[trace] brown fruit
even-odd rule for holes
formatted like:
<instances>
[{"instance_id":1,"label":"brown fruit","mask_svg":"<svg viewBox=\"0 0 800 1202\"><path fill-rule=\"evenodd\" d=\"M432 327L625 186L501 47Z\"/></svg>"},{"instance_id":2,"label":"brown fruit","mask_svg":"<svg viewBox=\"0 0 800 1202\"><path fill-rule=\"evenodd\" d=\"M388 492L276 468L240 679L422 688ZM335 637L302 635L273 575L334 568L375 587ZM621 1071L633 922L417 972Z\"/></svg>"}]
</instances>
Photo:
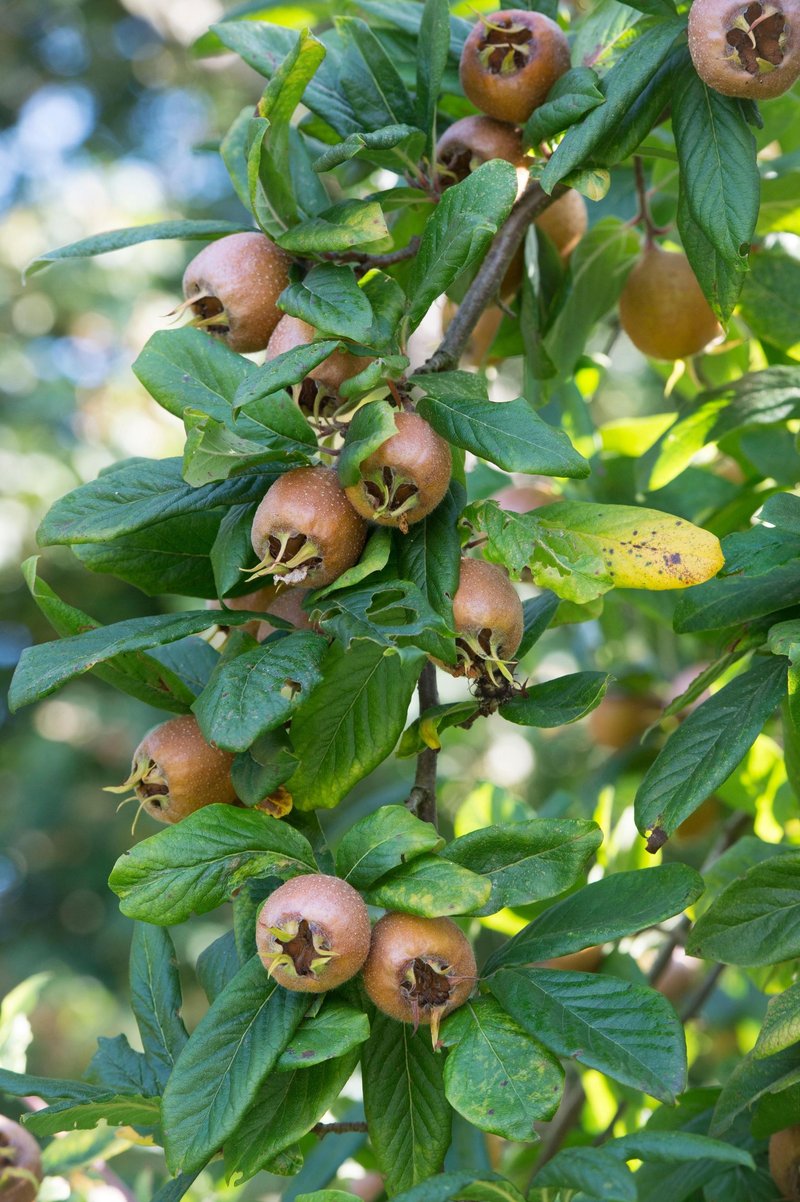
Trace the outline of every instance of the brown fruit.
<instances>
[{"instance_id":1,"label":"brown fruit","mask_svg":"<svg viewBox=\"0 0 800 1202\"><path fill-rule=\"evenodd\" d=\"M772 1134L769 1143L769 1170L776 1185L784 1198L793 1202L800 1200L800 1125L795 1125Z\"/></svg>"},{"instance_id":2,"label":"brown fruit","mask_svg":"<svg viewBox=\"0 0 800 1202\"><path fill-rule=\"evenodd\" d=\"M446 917L428 918L391 912L383 916L374 927L369 955L363 970L364 986L371 1000L382 1012L401 1022L431 1025L434 1047L438 1039L438 1030L441 1019L464 1003L472 992L477 976L476 962L469 942L456 924Z\"/></svg>"},{"instance_id":3,"label":"brown fruit","mask_svg":"<svg viewBox=\"0 0 800 1202\"><path fill-rule=\"evenodd\" d=\"M545 233L554 244L563 260L568 258L588 229L588 213L584 197L574 189L570 189L545 210L535 221L535 225Z\"/></svg>"},{"instance_id":4,"label":"brown fruit","mask_svg":"<svg viewBox=\"0 0 800 1202\"><path fill-rule=\"evenodd\" d=\"M122 793L132 789L142 809L159 821L170 824L175 823L204 806L215 803L233 804L238 801L230 775L234 756L209 744L204 738L194 717L187 715L173 718L157 726L146 735L133 754L131 775L123 784L106 790L113 793Z\"/></svg>"},{"instance_id":5,"label":"brown fruit","mask_svg":"<svg viewBox=\"0 0 800 1202\"><path fill-rule=\"evenodd\" d=\"M724 95L757 100L773 98L785 93L800 76L800 0L780 0L776 3L745 3L728 0L694 0L689 13L688 33L690 53L697 73L706 84Z\"/></svg>"},{"instance_id":6,"label":"brown fruit","mask_svg":"<svg viewBox=\"0 0 800 1202\"><path fill-rule=\"evenodd\" d=\"M436 508L447 492L451 475L451 454L449 445L418 414L398 412L394 415L397 431L361 463L359 483L346 487L345 493L349 502L362 517L379 525L396 527L406 532L409 525L420 521Z\"/></svg>"},{"instance_id":7,"label":"brown fruit","mask_svg":"<svg viewBox=\"0 0 800 1202\"><path fill-rule=\"evenodd\" d=\"M524 10L503 10L480 19L465 42L460 64L460 78L465 95L484 113L501 121L522 124L545 99L551 87L570 68L570 54L567 39L556 23L540 13Z\"/></svg>"},{"instance_id":8,"label":"brown fruit","mask_svg":"<svg viewBox=\"0 0 800 1202\"><path fill-rule=\"evenodd\" d=\"M509 679L511 675L509 665L522 640L524 625L522 602L503 568L481 559L461 558L459 585L453 603L455 628L457 632L456 645L459 655L458 667L441 664L451 675L478 678L487 676L494 681L496 672Z\"/></svg>"},{"instance_id":9,"label":"brown fruit","mask_svg":"<svg viewBox=\"0 0 800 1202\"><path fill-rule=\"evenodd\" d=\"M499 159L508 162L518 169L518 191L524 190L529 178L519 130L507 123L485 116L472 115L454 122L443 134L437 143L436 156L440 185L444 189L465 179L480 166L489 161Z\"/></svg>"},{"instance_id":10,"label":"brown fruit","mask_svg":"<svg viewBox=\"0 0 800 1202\"><path fill-rule=\"evenodd\" d=\"M599 704L588 716L588 727L593 740L597 745L616 750L620 750L639 740L645 732L661 715L662 707L658 698L616 691L607 693Z\"/></svg>"},{"instance_id":11,"label":"brown fruit","mask_svg":"<svg viewBox=\"0 0 800 1202\"><path fill-rule=\"evenodd\" d=\"M499 306L493 305L485 309L472 331L461 358L461 362L471 366L482 367L500 360L490 354L491 349L498 332L504 316ZM445 299L442 314L442 327L445 333L458 310L458 306L451 300Z\"/></svg>"},{"instance_id":12,"label":"brown fruit","mask_svg":"<svg viewBox=\"0 0 800 1202\"><path fill-rule=\"evenodd\" d=\"M274 598L265 608L268 613L288 621L298 630L314 631L318 629L302 606L303 600L311 590L302 588L284 588L278 590ZM257 635L258 640L262 641L279 628L266 621L259 624Z\"/></svg>"},{"instance_id":13,"label":"brown fruit","mask_svg":"<svg viewBox=\"0 0 800 1202\"><path fill-rule=\"evenodd\" d=\"M43 1177L40 1149L36 1140L22 1126L0 1114L0 1199L4 1202L32 1202L37 1198Z\"/></svg>"},{"instance_id":14,"label":"brown fruit","mask_svg":"<svg viewBox=\"0 0 800 1202\"><path fill-rule=\"evenodd\" d=\"M350 504L339 484L336 470L322 467L302 467L285 473L270 487L255 514L251 534L252 545L261 561L249 579L270 573L289 583L315 588L330 583L358 561L367 535L367 524Z\"/></svg>"},{"instance_id":15,"label":"brown fruit","mask_svg":"<svg viewBox=\"0 0 800 1202\"><path fill-rule=\"evenodd\" d=\"M293 991L318 993L327 991L350 979L363 965L369 952L371 932L368 911L359 893L343 880L332 876L316 874L295 877L281 886L267 899L258 916L256 931L256 943L259 956L270 975L282 986Z\"/></svg>"},{"instance_id":16,"label":"brown fruit","mask_svg":"<svg viewBox=\"0 0 800 1202\"><path fill-rule=\"evenodd\" d=\"M276 612L274 607L278 590L277 586L273 584L234 598L226 598L224 602L214 599L206 602L206 608L221 612L219 626L225 627L225 610L242 611L250 610L256 612ZM254 637L260 639L267 636L260 633L261 627L266 624L254 620L236 628L244 631Z\"/></svg>"},{"instance_id":17,"label":"brown fruit","mask_svg":"<svg viewBox=\"0 0 800 1202\"><path fill-rule=\"evenodd\" d=\"M685 255L666 251L653 245L646 248L628 277L619 302L620 321L623 329L637 348L653 358L668 360L683 359L698 353L721 332L716 317L707 302Z\"/></svg>"},{"instance_id":18,"label":"brown fruit","mask_svg":"<svg viewBox=\"0 0 800 1202\"><path fill-rule=\"evenodd\" d=\"M344 351L334 351L328 358L310 372L308 378L317 382L333 393L337 393L343 383L365 369L373 360L368 357L360 357ZM313 326L291 315L284 315L280 319L269 340L266 350L266 361L270 361L279 355L298 346L310 344L316 336L317 332Z\"/></svg>"},{"instance_id":19,"label":"brown fruit","mask_svg":"<svg viewBox=\"0 0 800 1202\"><path fill-rule=\"evenodd\" d=\"M195 314L193 323L223 341L230 349L242 353L259 351L265 348L281 314L277 307L278 298L289 282L290 257L260 232L230 234L208 245L187 266L183 279L184 304Z\"/></svg>"}]
</instances>

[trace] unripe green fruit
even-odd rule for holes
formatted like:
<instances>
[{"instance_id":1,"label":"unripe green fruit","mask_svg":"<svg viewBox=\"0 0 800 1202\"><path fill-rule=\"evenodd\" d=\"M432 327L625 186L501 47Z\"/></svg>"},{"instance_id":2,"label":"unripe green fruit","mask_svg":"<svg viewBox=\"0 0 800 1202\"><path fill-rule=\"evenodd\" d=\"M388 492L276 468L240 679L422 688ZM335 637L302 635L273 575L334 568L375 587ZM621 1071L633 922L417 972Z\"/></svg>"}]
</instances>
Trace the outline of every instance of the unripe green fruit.
<instances>
[{"instance_id":1,"label":"unripe green fruit","mask_svg":"<svg viewBox=\"0 0 800 1202\"><path fill-rule=\"evenodd\" d=\"M570 67L570 53L567 39L557 24L541 13L525 10L502 10L480 19L465 42L460 64L460 78L465 95L484 113L498 120L518 124L524 123L535 109L544 102L552 86Z\"/></svg>"},{"instance_id":2,"label":"unripe green fruit","mask_svg":"<svg viewBox=\"0 0 800 1202\"><path fill-rule=\"evenodd\" d=\"M127 781L105 791L119 793L132 790L142 809L159 821L170 824L176 823L191 813L209 804L233 804L238 801L230 775L234 756L209 744L205 739L194 716L186 715L170 719L151 730L134 751L131 774Z\"/></svg>"},{"instance_id":3,"label":"unripe green fruit","mask_svg":"<svg viewBox=\"0 0 800 1202\"><path fill-rule=\"evenodd\" d=\"M369 952L371 932L368 911L359 893L345 881L333 876L315 874L294 877L272 893L259 913L256 930L256 943L259 956L270 975L282 986L292 991L318 993L330 990L350 979L363 965Z\"/></svg>"},{"instance_id":4,"label":"unripe green fruit","mask_svg":"<svg viewBox=\"0 0 800 1202\"><path fill-rule=\"evenodd\" d=\"M20 1125L0 1114L0 1199L4 1202L35 1202L43 1176L40 1148L33 1136Z\"/></svg>"},{"instance_id":5,"label":"unripe green fruit","mask_svg":"<svg viewBox=\"0 0 800 1202\"><path fill-rule=\"evenodd\" d=\"M720 334L720 326L703 293L685 255L666 251L653 245L646 248L629 275L619 301L620 320L622 328L637 348L653 358L665 360L683 359L698 353Z\"/></svg>"},{"instance_id":6,"label":"unripe green fruit","mask_svg":"<svg viewBox=\"0 0 800 1202\"><path fill-rule=\"evenodd\" d=\"M473 990L477 977L475 957L469 942L456 924L446 917L428 918L392 912L381 918L373 929L371 947L363 972L364 986L371 1000L384 1013L400 1022L431 1026L434 1046L437 1042L439 1024L443 1018L465 1002Z\"/></svg>"},{"instance_id":7,"label":"unripe green fruit","mask_svg":"<svg viewBox=\"0 0 800 1202\"><path fill-rule=\"evenodd\" d=\"M232 350L242 353L263 350L282 315L277 306L278 298L289 282L290 257L261 233L247 232L223 237L204 248L187 266L183 279L184 303L194 312L194 323L222 341Z\"/></svg>"},{"instance_id":8,"label":"unripe green fruit","mask_svg":"<svg viewBox=\"0 0 800 1202\"><path fill-rule=\"evenodd\" d=\"M330 583L358 561L366 539L368 525L349 503L333 469L318 467L303 467L284 473L270 488L256 511L251 532L252 546L261 561L250 579L270 573L291 584L314 588Z\"/></svg>"},{"instance_id":9,"label":"unripe green fruit","mask_svg":"<svg viewBox=\"0 0 800 1202\"><path fill-rule=\"evenodd\" d=\"M357 356L344 351L334 351L330 356L310 372L308 378L322 384L332 393L337 393L342 384L365 369L372 361L370 357ZM269 361L298 346L310 344L317 335L314 327L298 318L287 314L282 316L270 338L266 351L266 360Z\"/></svg>"},{"instance_id":10,"label":"unripe green fruit","mask_svg":"<svg viewBox=\"0 0 800 1202\"><path fill-rule=\"evenodd\" d=\"M697 73L706 84L724 95L759 100L777 97L789 90L800 76L800 0L743 3L739 0L695 0L689 12L688 32L690 53Z\"/></svg>"},{"instance_id":11,"label":"unripe green fruit","mask_svg":"<svg viewBox=\"0 0 800 1202\"><path fill-rule=\"evenodd\" d=\"M381 525L396 527L405 532L410 524L420 521L435 509L446 494L451 479L451 454L449 444L442 438L418 414L399 412L394 415L397 431L361 463L359 482L344 489L348 501L363 518Z\"/></svg>"}]
</instances>

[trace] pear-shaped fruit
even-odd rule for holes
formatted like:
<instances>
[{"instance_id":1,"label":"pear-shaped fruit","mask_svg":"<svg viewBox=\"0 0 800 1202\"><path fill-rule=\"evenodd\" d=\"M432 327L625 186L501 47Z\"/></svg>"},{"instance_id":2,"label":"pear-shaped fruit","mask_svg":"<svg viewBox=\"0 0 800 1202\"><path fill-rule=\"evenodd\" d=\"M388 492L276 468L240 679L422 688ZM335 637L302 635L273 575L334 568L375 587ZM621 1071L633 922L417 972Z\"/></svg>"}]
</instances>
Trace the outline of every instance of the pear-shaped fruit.
<instances>
[{"instance_id":1,"label":"pear-shaped fruit","mask_svg":"<svg viewBox=\"0 0 800 1202\"><path fill-rule=\"evenodd\" d=\"M721 333L721 328L701 289L685 255L664 250L654 244L646 248L629 275L619 301L620 320L622 328L637 348L647 355L660 360L684 359L700 352Z\"/></svg>"}]
</instances>

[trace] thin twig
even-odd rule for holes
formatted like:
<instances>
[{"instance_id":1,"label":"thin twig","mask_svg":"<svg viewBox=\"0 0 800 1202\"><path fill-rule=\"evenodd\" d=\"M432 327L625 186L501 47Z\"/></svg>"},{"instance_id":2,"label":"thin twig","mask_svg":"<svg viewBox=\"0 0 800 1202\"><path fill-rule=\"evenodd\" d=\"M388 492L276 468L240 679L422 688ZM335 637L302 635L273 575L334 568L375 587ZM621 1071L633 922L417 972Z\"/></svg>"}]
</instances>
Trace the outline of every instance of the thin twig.
<instances>
[{"instance_id":1,"label":"thin twig","mask_svg":"<svg viewBox=\"0 0 800 1202\"><path fill-rule=\"evenodd\" d=\"M614 1114L612 1118L604 1130L593 1139L592 1145L597 1147L601 1146L613 1137L614 1128L616 1124L625 1112L628 1106L628 1099L622 1099L618 1104Z\"/></svg>"},{"instance_id":2,"label":"thin twig","mask_svg":"<svg viewBox=\"0 0 800 1202\"><path fill-rule=\"evenodd\" d=\"M427 746L417 755L415 781L407 802L408 809L422 820L437 826L436 792L437 758L439 752ZM418 683L419 711L421 715L427 710L437 705L439 700L435 665L429 661L422 670Z\"/></svg>"},{"instance_id":3,"label":"thin twig","mask_svg":"<svg viewBox=\"0 0 800 1202\"><path fill-rule=\"evenodd\" d=\"M560 1150L569 1133L578 1122L586 1099L582 1084L578 1078L573 1078L566 1086L561 1104L542 1141L541 1149L525 1192L529 1193L539 1172Z\"/></svg>"},{"instance_id":4,"label":"thin twig","mask_svg":"<svg viewBox=\"0 0 800 1202\"><path fill-rule=\"evenodd\" d=\"M350 1121L352 1122L340 1121L342 1122L317 1123L311 1128L311 1132L321 1138L331 1134L362 1133L368 1133L368 1124L364 1121Z\"/></svg>"},{"instance_id":5,"label":"thin twig","mask_svg":"<svg viewBox=\"0 0 800 1202\"><path fill-rule=\"evenodd\" d=\"M717 963L698 988L688 999L685 1008L681 1011L680 1018L683 1024L698 1016L703 1007L716 988L720 977L726 966L725 964Z\"/></svg>"},{"instance_id":6,"label":"thin twig","mask_svg":"<svg viewBox=\"0 0 800 1202\"><path fill-rule=\"evenodd\" d=\"M406 246L393 251L380 254L373 254L357 251L335 252L322 252L318 257L322 259L335 261L339 263L354 263L367 268L390 266L414 257L419 248L421 238L415 235Z\"/></svg>"},{"instance_id":7,"label":"thin twig","mask_svg":"<svg viewBox=\"0 0 800 1202\"><path fill-rule=\"evenodd\" d=\"M536 182L532 182L515 204L492 244L452 321L442 342L433 355L415 374L429 373L450 370L456 366L482 313L497 297L505 274L521 244L528 226L566 190L559 184L549 196Z\"/></svg>"}]
</instances>

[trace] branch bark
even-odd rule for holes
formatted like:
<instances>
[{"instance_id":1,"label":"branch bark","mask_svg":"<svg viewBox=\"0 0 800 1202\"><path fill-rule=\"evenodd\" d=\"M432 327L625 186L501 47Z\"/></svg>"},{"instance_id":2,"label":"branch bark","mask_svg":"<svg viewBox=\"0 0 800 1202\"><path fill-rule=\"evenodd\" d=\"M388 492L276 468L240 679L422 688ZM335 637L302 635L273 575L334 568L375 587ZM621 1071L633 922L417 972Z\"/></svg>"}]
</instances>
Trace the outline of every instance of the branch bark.
<instances>
[{"instance_id":1,"label":"branch bark","mask_svg":"<svg viewBox=\"0 0 800 1202\"><path fill-rule=\"evenodd\" d=\"M343 1122L318 1123L311 1129L312 1133L323 1139L327 1134L365 1133L369 1130L366 1121Z\"/></svg>"},{"instance_id":2,"label":"branch bark","mask_svg":"<svg viewBox=\"0 0 800 1202\"><path fill-rule=\"evenodd\" d=\"M408 809L422 820L437 826L436 787L438 752L427 746L417 757L415 781L407 802ZM418 683L419 710L420 714L439 703L435 665L428 661L422 671Z\"/></svg>"}]
</instances>

